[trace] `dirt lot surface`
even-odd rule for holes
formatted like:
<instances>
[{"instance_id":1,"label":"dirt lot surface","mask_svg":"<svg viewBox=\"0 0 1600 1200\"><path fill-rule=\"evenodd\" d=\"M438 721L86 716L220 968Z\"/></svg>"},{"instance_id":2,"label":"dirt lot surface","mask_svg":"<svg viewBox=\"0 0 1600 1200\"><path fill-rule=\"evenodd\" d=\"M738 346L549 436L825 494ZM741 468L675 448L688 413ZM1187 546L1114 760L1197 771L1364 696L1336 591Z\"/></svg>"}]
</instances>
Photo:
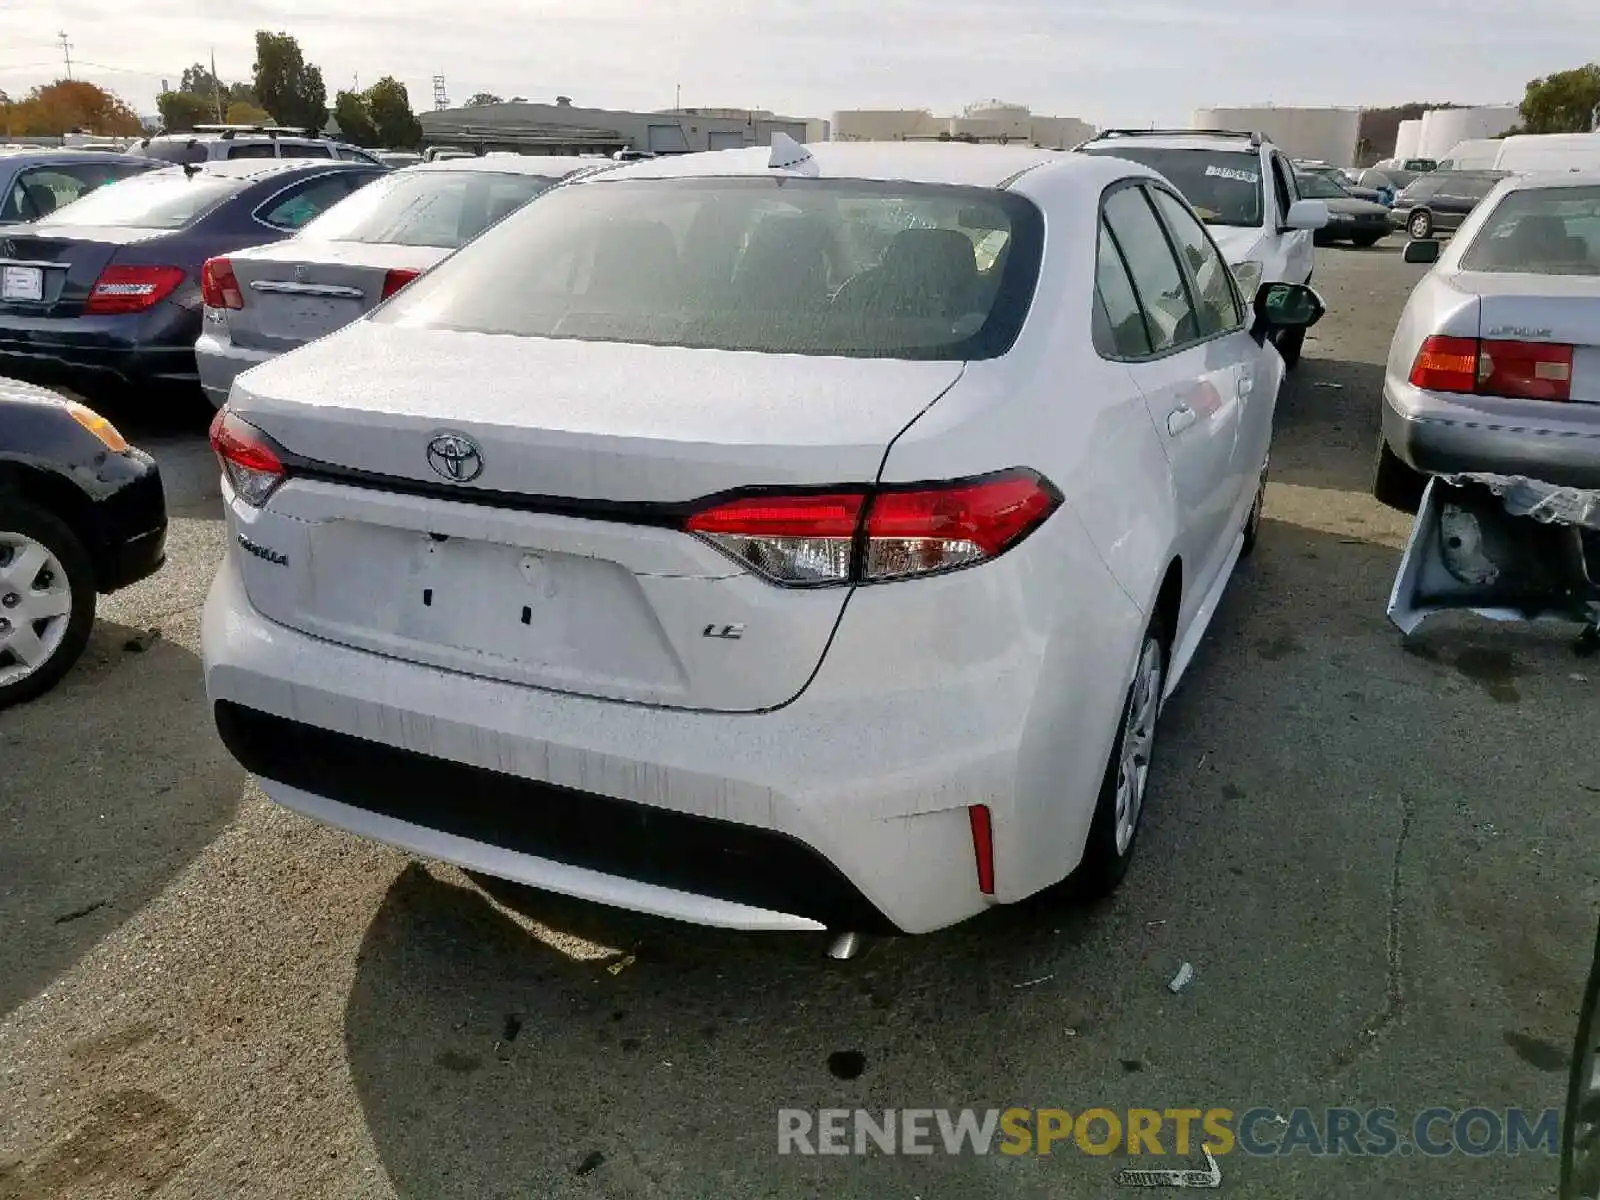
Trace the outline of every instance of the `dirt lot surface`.
<instances>
[{"instance_id":1,"label":"dirt lot surface","mask_svg":"<svg viewBox=\"0 0 1600 1200\"><path fill-rule=\"evenodd\" d=\"M56 692L0 721L0 1200L76 1197L621 1197L1039 1198L1138 1195L1113 1179L1126 1158L1089 1156L1064 1143L1051 1156L782 1158L775 1151L779 1107L1273 1108L1391 1106L1408 1116L1429 1107L1558 1106L1595 911L1600 788L1594 737L1598 664L1574 657L1570 627L1503 627L1443 618L1404 647L1382 611L1407 525L1367 496L1383 355L1405 293L1419 273L1388 243L1372 251L1319 250L1318 283L1332 308L1283 399L1261 550L1236 578L1190 676L1170 706L1140 855L1119 897L1092 910L1041 901L922 939L878 943L850 964L827 962L817 938L702 931L491 884L325 829L270 805L223 753L209 725L197 657L199 608L223 543L211 466L201 438L131 413L113 413L164 461L176 518L167 568L108 602L85 660ZM1555 1161L1543 1155L1221 1158L1224 1193L1241 1197L1516 1197L1554 1195ZM1177 996L1166 985L1184 961L1196 978Z\"/></svg>"}]
</instances>

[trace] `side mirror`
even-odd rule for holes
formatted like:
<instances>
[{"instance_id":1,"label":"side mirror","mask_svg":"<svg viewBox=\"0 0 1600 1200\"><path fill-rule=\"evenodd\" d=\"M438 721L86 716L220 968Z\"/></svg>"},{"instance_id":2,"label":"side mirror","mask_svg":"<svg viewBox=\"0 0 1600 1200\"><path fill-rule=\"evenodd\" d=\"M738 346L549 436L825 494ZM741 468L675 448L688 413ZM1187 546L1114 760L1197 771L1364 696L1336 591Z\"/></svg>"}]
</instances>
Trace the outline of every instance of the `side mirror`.
<instances>
[{"instance_id":1,"label":"side mirror","mask_svg":"<svg viewBox=\"0 0 1600 1200\"><path fill-rule=\"evenodd\" d=\"M1319 295L1307 285L1272 281L1261 286L1255 296L1253 333L1259 335L1267 332L1308 328L1316 324L1327 311Z\"/></svg>"},{"instance_id":2,"label":"side mirror","mask_svg":"<svg viewBox=\"0 0 1600 1200\"><path fill-rule=\"evenodd\" d=\"M1284 219L1284 228L1290 230L1320 230L1329 224L1330 214L1326 200L1298 200L1291 205Z\"/></svg>"},{"instance_id":3,"label":"side mirror","mask_svg":"<svg viewBox=\"0 0 1600 1200\"><path fill-rule=\"evenodd\" d=\"M1441 251L1441 243L1435 239L1414 239L1407 242L1403 251L1403 258L1406 263L1423 264L1432 264L1438 261Z\"/></svg>"}]
</instances>

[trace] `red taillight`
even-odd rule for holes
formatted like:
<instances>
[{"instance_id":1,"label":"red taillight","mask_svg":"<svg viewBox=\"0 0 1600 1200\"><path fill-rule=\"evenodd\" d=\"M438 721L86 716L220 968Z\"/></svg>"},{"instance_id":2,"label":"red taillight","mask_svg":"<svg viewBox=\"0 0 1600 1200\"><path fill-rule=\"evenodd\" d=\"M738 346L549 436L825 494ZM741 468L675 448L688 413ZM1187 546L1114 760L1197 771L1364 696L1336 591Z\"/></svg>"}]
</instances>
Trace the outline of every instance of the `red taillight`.
<instances>
[{"instance_id":1,"label":"red taillight","mask_svg":"<svg viewBox=\"0 0 1600 1200\"><path fill-rule=\"evenodd\" d=\"M387 271L384 280L382 288L381 299L386 300L412 281L421 273L416 270L395 268Z\"/></svg>"},{"instance_id":2,"label":"red taillight","mask_svg":"<svg viewBox=\"0 0 1600 1200\"><path fill-rule=\"evenodd\" d=\"M993 895L995 891L995 875L991 813L986 805L969 806L969 816L979 890L986 895Z\"/></svg>"},{"instance_id":3,"label":"red taillight","mask_svg":"<svg viewBox=\"0 0 1600 1200\"><path fill-rule=\"evenodd\" d=\"M1573 346L1562 344L1436 336L1426 338L1415 359L1410 376L1411 385L1428 390L1556 401L1570 400Z\"/></svg>"},{"instance_id":4,"label":"red taillight","mask_svg":"<svg viewBox=\"0 0 1600 1200\"><path fill-rule=\"evenodd\" d=\"M237 416L226 406L219 410L210 427L210 442L236 494L249 505L260 507L287 475L282 462L266 437L257 429Z\"/></svg>"},{"instance_id":5,"label":"red taillight","mask_svg":"<svg viewBox=\"0 0 1600 1200\"><path fill-rule=\"evenodd\" d=\"M1480 347L1477 390L1484 394L1539 400L1568 401L1571 394L1573 347L1569 345L1499 340L1485 340Z\"/></svg>"},{"instance_id":6,"label":"red taillight","mask_svg":"<svg viewBox=\"0 0 1600 1200\"><path fill-rule=\"evenodd\" d=\"M182 268L167 266L112 265L104 269L91 290L84 309L86 313L99 315L132 313L146 310L167 297L182 283L187 275Z\"/></svg>"},{"instance_id":7,"label":"red taillight","mask_svg":"<svg viewBox=\"0 0 1600 1200\"><path fill-rule=\"evenodd\" d=\"M242 292L230 261L225 257L208 259L202 266L201 283L203 302L209 308L241 310L243 306Z\"/></svg>"},{"instance_id":8,"label":"red taillight","mask_svg":"<svg viewBox=\"0 0 1600 1200\"><path fill-rule=\"evenodd\" d=\"M812 586L900 579L973 565L995 557L1020 541L1061 503L1060 494L1035 472L1019 469L972 480L907 488L808 495L770 494L748 496L721 503L690 516L684 526L758 572L782 584Z\"/></svg>"}]
</instances>

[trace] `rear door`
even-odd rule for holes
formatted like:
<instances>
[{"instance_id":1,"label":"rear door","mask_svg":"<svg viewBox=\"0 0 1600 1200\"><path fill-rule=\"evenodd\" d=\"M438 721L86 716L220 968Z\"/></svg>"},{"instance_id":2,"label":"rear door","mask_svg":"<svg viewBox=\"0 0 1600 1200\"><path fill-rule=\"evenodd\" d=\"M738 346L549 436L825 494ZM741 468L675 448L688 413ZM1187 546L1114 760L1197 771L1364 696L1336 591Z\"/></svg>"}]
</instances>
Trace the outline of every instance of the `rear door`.
<instances>
[{"instance_id":1,"label":"rear door","mask_svg":"<svg viewBox=\"0 0 1600 1200\"><path fill-rule=\"evenodd\" d=\"M1179 537L1186 577L1195 578L1197 587L1185 587L1184 627L1225 556L1237 486L1234 463L1239 426L1240 358L1221 336L1208 336L1188 273L1145 188L1132 180L1105 196L1097 271L1103 293L1120 288L1119 274L1125 277L1148 335L1149 353L1127 358L1130 373L1141 391L1170 463L1180 524ZM1131 320L1120 316L1116 323L1131 330Z\"/></svg>"}]
</instances>

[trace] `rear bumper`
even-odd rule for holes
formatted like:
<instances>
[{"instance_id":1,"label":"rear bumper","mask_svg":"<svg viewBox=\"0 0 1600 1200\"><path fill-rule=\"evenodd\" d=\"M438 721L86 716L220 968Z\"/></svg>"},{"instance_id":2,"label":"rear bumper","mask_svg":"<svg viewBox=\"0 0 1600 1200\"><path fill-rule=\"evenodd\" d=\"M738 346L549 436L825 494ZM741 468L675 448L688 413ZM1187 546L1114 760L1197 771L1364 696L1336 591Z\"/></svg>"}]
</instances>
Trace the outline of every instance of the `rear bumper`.
<instances>
[{"instance_id":1,"label":"rear bumper","mask_svg":"<svg viewBox=\"0 0 1600 1200\"><path fill-rule=\"evenodd\" d=\"M1448 395L1420 390L1392 377L1386 380L1382 418L1383 436L1396 455L1415 470L1429 474L1476 472L1527 477L1570 487L1600 488L1600 405L1562 405L1489 397Z\"/></svg>"},{"instance_id":2,"label":"rear bumper","mask_svg":"<svg viewBox=\"0 0 1600 1200\"><path fill-rule=\"evenodd\" d=\"M200 383L208 398L219 408L226 402L234 379L238 374L277 356L276 351L242 348L208 330L201 334L194 347L194 354Z\"/></svg>"},{"instance_id":3,"label":"rear bumper","mask_svg":"<svg viewBox=\"0 0 1600 1200\"><path fill-rule=\"evenodd\" d=\"M0 316L0 373L40 382L69 382L88 378L130 384L161 382L192 383L197 379L193 343L199 329L199 314L166 302L148 313L123 315L52 318Z\"/></svg>"},{"instance_id":4,"label":"rear bumper","mask_svg":"<svg viewBox=\"0 0 1600 1200\"><path fill-rule=\"evenodd\" d=\"M1141 618L1119 591L1115 626L1099 621L1092 596L1082 605L1085 635L1063 648L1023 638L1007 660L970 670L935 652L885 681L882 662L900 660L881 616L847 616L811 686L789 705L760 713L708 713L572 696L438 669L324 641L269 621L251 607L231 551L208 596L201 630L206 686L224 740L272 799L314 818L436 859L592 901L697 923L755 930L856 929L920 933L946 926L1061 879L1080 856L1130 665L1120 641L1136 639ZM969 808L987 804L994 818L997 895L979 892ZM991 617L1011 580L992 577L982 592ZM888 586L876 601L895 605Z\"/></svg>"}]
</instances>

